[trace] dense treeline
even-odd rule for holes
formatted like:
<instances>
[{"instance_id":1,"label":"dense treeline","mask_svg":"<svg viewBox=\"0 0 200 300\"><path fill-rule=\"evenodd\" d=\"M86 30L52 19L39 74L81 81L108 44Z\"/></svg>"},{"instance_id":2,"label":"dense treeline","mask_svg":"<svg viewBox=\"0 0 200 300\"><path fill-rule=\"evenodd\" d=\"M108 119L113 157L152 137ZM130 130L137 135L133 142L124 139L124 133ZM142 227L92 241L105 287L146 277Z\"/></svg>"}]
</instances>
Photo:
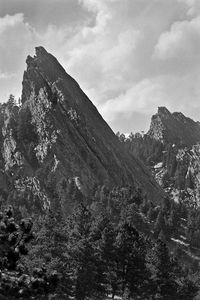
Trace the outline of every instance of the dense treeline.
<instances>
[{"instance_id":1,"label":"dense treeline","mask_svg":"<svg viewBox=\"0 0 200 300\"><path fill-rule=\"evenodd\" d=\"M147 165L153 165L157 162L162 161L163 155L164 146L163 145L160 141L154 139L150 136L146 134L136 133L135 134L131 133L127 139L124 134L119 132L115 133L120 141L120 142L124 143L126 149L132 153Z\"/></svg>"},{"instance_id":2,"label":"dense treeline","mask_svg":"<svg viewBox=\"0 0 200 300\"><path fill-rule=\"evenodd\" d=\"M33 270L32 274L27 273L24 265L21 261L22 257L28 255L28 244L34 237L32 230L32 223L31 219L22 219L20 223L16 223L13 217L13 209L10 207L0 214L0 299L46 299L48 294L54 291L58 280L58 276L56 271L48 272L48 274L46 268L44 265L34 269Z\"/></svg>"},{"instance_id":3,"label":"dense treeline","mask_svg":"<svg viewBox=\"0 0 200 300\"><path fill-rule=\"evenodd\" d=\"M171 202L166 199L161 208L149 207L150 203L143 197L141 191L130 187L118 188L109 191L104 187L96 189L94 200L90 206L79 203L69 217L65 217L57 199L45 216L40 216L34 224L29 220L22 220L21 225L15 229L13 233L20 231L21 240L14 247L10 244L13 232L6 230L8 245L12 250L20 246L20 250L16 262L12 267L16 280L10 283L10 290L6 289L1 279L1 294L9 296L10 291L18 289L19 294L15 293L15 298L28 299L29 295L34 299L40 299L44 297L54 299L75 299L79 300L92 299L107 299L109 295L113 300L116 295L124 299L193 299L199 289L196 283L197 275L193 278L187 269L180 266L176 257L170 253L164 241L167 237L160 215L162 211L164 221L171 218L172 210L176 211ZM10 209L5 212L6 216L2 222L6 224L15 223ZM7 278L12 277L9 268L1 266L1 272L6 274ZM149 220L152 216L150 209L157 210L153 227ZM57 278L55 271L59 274L58 283L49 285L49 280ZM146 234L147 225L149 231L153 229L152 236ZM8 263L12 263L11 256L7 256ZM20 271L16 268L19 261L21 267ZM12 285L17 281L20 288ZM135 228L140 226L143 232ZM158 225L160 232L155 231ZM36 231L33 237L32 230ZM22 230L26 230L24 235ZM4 258L5 254L0 254Z\"/></svg>"},{"instance_id":4,"label":"dense treeline","mask_svg":"<svg viewBox=\"0 0 200 300\"><path fill-rule=\"evenodd\" d=\"M45 219L40 221L38 235L29 252L30 256L25 261L27 266L31 269L35 268L41 265L45 265L48 271L51 272L56 269L60 275L60 281L57 287L56 294L59 299L69 299L72 297L77 300L92 299L106 299L110 294L114 300L115 294L125 299L182 299L192 299L196 294L198 289L194 282L190 279L187 269L182 269L175 257L171 255L165 243L160 239L154 241L146 237L135 228L130 215L126 219L123 215L117 224L112 222L109 215L105 213L101 213L98 217L90 210L80 203L69 218L65 222L59 208L49 212Z\"/></svg>"}]
</instances>

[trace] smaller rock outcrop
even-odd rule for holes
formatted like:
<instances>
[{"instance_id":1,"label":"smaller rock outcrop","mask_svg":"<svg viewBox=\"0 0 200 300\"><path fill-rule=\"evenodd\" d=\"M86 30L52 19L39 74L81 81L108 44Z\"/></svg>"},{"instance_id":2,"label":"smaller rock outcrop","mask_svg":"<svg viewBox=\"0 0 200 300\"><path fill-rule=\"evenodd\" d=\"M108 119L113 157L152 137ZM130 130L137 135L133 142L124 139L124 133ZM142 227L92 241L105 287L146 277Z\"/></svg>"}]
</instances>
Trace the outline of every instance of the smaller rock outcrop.
<instances>
[{"instance_id":1,"label":"smaller rock outcrop","mask_svg":"<svg viewBox=\"0 0 200 300\"><path fill-rule=\"evenodd\" d=\"M199 122L196 122L179 112L170 113L168 109L164 107L159 107L157 113L158 114L153 115L152 118L150 128L147 135L165 144L172 143L170 144L175 144L181 147L185 146L190 147L200 141L200 127Z\"/></svg>"},{"instance_id":2,"label":"smaller rock outcrop","mask_svg":"<svg viewBox=\"0 0 200 300\"><path fill-rule=\"evenodd\" d=\"M200 171L199 167L200 163L200 123L196 122L179 112L171 113L166 107L159 107L157 113L152 116L150 128L148 132L143 135L136 133L137 134L132 134L126 139L121 139L128 151L132 152L137 157L150 167L155 178L160 185L173 197L177 200L187 200L191 203L200 205L199 200L200 180Z\"/></svg>"}]
</instances>

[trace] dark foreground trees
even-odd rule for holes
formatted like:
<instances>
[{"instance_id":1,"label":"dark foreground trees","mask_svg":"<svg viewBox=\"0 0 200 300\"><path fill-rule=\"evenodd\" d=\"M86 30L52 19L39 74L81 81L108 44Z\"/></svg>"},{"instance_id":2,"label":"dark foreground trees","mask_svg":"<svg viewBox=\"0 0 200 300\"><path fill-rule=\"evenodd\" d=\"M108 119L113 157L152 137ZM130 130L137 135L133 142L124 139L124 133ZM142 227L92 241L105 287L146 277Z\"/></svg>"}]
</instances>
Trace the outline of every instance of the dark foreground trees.
<instances>
[{"instance_id":1,"label":"dark foreground trees","mask_svg":"<svg viewBox=\"0 0 200 300\"><path fill-rule=\"evenodd\" d=\"M11 207L10 207L0 214L0 299L46 299L47 295L55 290L58 278L57 273L54 272L47 274L44 266L34 270L32 275L26 274L24 267L21 263L21 257L28 254L27 244L34 238L32 231L32 223L31 219L23 219L18 225L13 218L13 212Z\"/></svg>"},{"instance_id":2,"label":"dark foreground trees","mask_svg":"<svg viewBox=\"0 0 200 300\"><path fill-rule=\"evenodd\" d=\"M53 299L66 300L70 299L83 300L107 299L109 294L113 299L117 296L127 300L137 299L146 300L161 299L166 300L193 299L197 292L197 287L189 278L187 272L183 270L175 258L170 254L166 244L160 240L154 241L145 237L134 227L134 223L130 214L122 214L121 218L118 223L113 223L108 213L93 214L91 210L81 203L67 220L63 217L61 208L57 205L47 213L45 217L39 219L35 227L37 233L33 240L32 225L32 220L22 220L19 225L14 221L11 207L0 215L1 220L0 227L0 295L7 297L6 299L49 299L49 294ZM59 282L57 275L54 270L59 273Z\"/></svg>"},{"instance_id":3,"label":"dark foreground trees","mask_svg":"<svg viewBox=\"0 0 200 300\"><path fill-rule=\"evenodd\" d=\"M69 260L68 264L71 282L71 294L76 300L95 299L106 299L107 295L111 295L113 298L117 295L125 299L162 299L164 300L183 299L183 293L186 300L193 299L197 292L197 287L188 278L177 261L170 253L165 243L160 240L154 241L146 238L134 228L130 216L128 220L123 216L118 224L113 224L108 215L104 213L94 217L91 211L82 204L81 204L67 220L65 231L67 235L66 250L66 255Z\"/></svg>"}]
</instances>

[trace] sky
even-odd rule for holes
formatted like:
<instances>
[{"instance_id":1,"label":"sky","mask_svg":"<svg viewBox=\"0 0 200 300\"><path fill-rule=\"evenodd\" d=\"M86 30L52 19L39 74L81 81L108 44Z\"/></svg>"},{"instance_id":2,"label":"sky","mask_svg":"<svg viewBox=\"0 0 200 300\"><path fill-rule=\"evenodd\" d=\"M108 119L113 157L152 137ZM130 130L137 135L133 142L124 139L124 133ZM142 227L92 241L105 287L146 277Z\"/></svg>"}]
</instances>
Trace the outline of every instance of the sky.
<instances>
[{"instance_id":1,"label":"sky","mask_svg":"<svg viewBox=\"0 0 200 300\"><path fill-rule=\"evenodd\" d=\"M35 46L43 46L49 52L56 56L67 72L76 79L81 87L98 109L104 118L115 132L119 131L124 133L147 130L149 126L152 114L156 113L158 106L165 106L171 111L180 111L195 120L200 120L200 0L0 0L0 101L5 103L12 92L17 99L21 94L23 73L26 68L26 58L28 54L33 55Z\"/></svg>"}]
</instances>

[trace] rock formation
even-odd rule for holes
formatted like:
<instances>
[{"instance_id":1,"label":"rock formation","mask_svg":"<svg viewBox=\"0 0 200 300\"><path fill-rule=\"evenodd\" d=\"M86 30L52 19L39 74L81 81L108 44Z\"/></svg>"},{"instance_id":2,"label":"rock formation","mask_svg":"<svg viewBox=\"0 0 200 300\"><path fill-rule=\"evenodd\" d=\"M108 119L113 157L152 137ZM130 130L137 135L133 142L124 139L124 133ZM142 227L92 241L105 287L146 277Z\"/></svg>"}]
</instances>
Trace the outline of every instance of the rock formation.
<instances>
[{"instance_id":1,"label":"rock formation","mask_svg":"<svg viewBox=\"0 0 200 300\"><path fill-rule=\"evenodd\" d=\"M50 54L42 47L36 47L36 56L27 58L27 69L24 73L22 95L21 100L22 104L19 108L13 103L1 106L1 135L2 154L1 165L2 175L8 183L10 190L9 197L17 198L24 203L41 209L49 206L52 197L57 196L61 201L66 210L72 205L68 196L70 189L74 188L85 196L89 195L95 185L106 185L110 187L130 184L139 185L146 193L150 199L157 201L162 198L163 193L145 166L131 154L126 151L113 132L98 112L96 108L84 93L76 81L66 73L55 57Z\"/></svg>"},{"instance_id":2,"label":"rock formation","mask_svg":"<svg viewBox=\"0 0 200 300\"><path fill-rule=\"evenodd\" d=\"M154 115L152 117L150 128L146 134L142 135L138 133L136 134L131 134L128 138L123 141L128 151L132 153L152 169L152 173L157 181L167 192L171 194L176 201L183 200L187 201L192 204L196 204L200 205L199 201L200 181L200 148L199 144L200 140L200 124L178 112L171 113L166 107L159 107L158 112Z\"/></svg>"},{"instance_id":3,"label":"rock formation","mask_svg":"<svg viewBox=\"0 0 200 300\"><path fill-rule=\"evenodd\" d=\"M196 122L189 118L185 116L180 112L170 113L168 109L164 107L159 107L157 114L153 115L152 118L150 128L147 135L166 144L170 144L169 143L178 145L180 148L185 146L189 147L195 144L200 141L200 127L199 122Z\"/></svg>"}]
</instances>

